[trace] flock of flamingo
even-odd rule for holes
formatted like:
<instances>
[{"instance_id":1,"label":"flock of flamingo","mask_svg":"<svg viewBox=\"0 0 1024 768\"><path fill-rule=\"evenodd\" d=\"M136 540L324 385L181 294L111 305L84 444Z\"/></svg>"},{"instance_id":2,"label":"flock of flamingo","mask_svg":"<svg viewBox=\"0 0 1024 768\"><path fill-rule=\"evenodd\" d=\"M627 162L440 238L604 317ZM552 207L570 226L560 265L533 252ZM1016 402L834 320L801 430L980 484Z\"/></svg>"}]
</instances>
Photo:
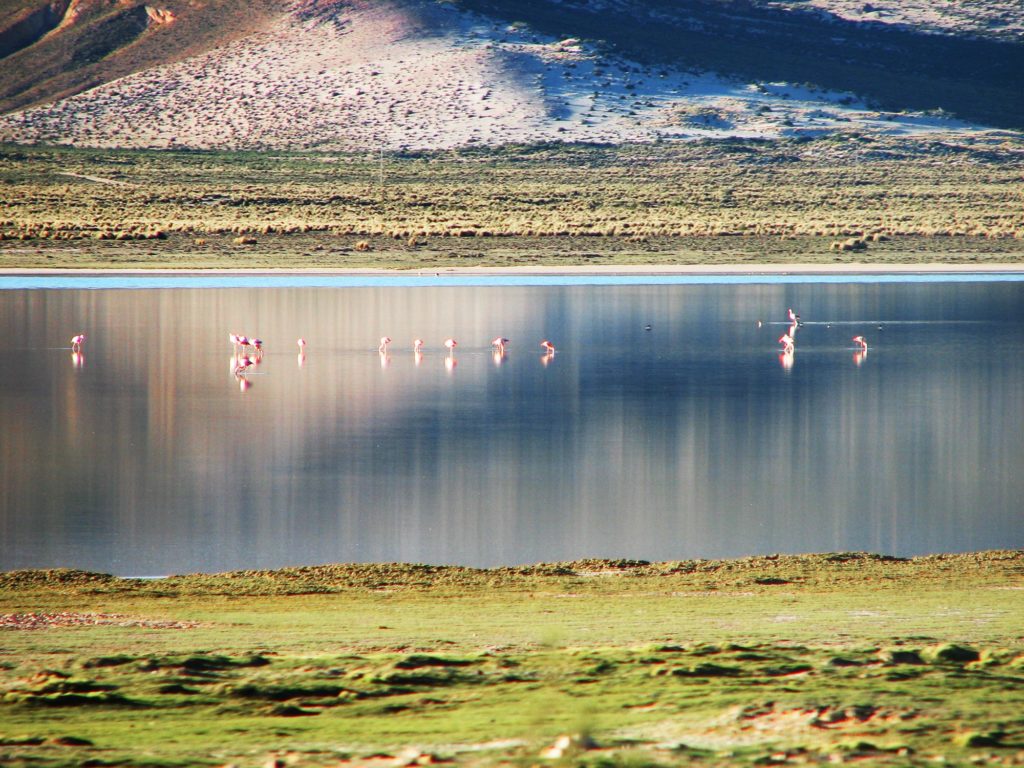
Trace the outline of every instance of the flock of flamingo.
<instances>
[{"instance_id":1,"label":"flock of flamingo","mask_svg":"<svg viewBox=\"0 0 1024 768\"><path fill-rule=\"evenodd\" d=\"M793 365L795 350L795 340L797 331L801 326L800 316L791 308L787 308L787 316L790 324L787 330L778 340L782 347L780 360L784 368L789 369ZM869 349L866 340L862 335L852 337L852 341L858 345L858 349L854 356L854 363L859 366L866 357ZM758 321L759 328L762 323Z\"/></svg>"},{"instance_id":2,"label":"flock of flamingo","mask_svg":"<svg viewBox=\"0 0 1024 768\"><path fill-rule=\"evenodd\" d=\"M231 371L243 392L252 385L246 377L249 368L260 364L263 356L263 343L261 339L233 333L229 333L229 340L232 345ZM509 339L499 336L492 340L493 358L496 365L500 365L506 358ZM442 344L448 351L444 361L446 370L451 371L459 364L454 354L459 342L452 338L446 338ZM382 368L390 364L389 345L393 342L389 336L382 336L379 342L378 351ZM541 361L545 366L553 359L556 352L555 346L546 338L539 344L543 350ZM423 361L425 342L417 337L412 344L412 348L415 365L419 366ZM305 364L305 350L307 342L304 338L299 338L296 343L299 349L297 362L300 367Z\"/></svg>"},{"instance_id":3,"label":"flock of flamingo","mask_svg":"<svg viewBox=\"0 0 1024 768\"><path fill-rule=\"evenodd\" d=\"M231 371L243 392L252 386L246 377L249 368L261 364L263 356L263 341L259 338L233 333L228 336L232 346ZM799 315L790 307L786 312L790 325L777 341L782 345L780 360L784 368L789 369L793 364L796 334L802 325ZM74 366L81 367L84 363L83 346L86 339L86 333L79 333L71 338L72 358ZM491 341L494 363L499 366L505 360L510 339L500 336ZM442 344L447 350L444 367L450 372L458 365L454 352L459 343L453 338L446 338ZM390 364L389 346L393 341L388 335L380 338L378 349L382 368ZM864 336L853 336L851 340L859 346L853 360L858 366L867 356L868 346ZM556 352L555 346L546 339L539 343L543 351L540 362L545 366L553 359ZM423 359L425 342L419 337L411 342L415 365L419 366ZM299 349L297 362L300 367L305 363L306 340L300 337L296 342ZM645 325L644 330L651 331L651 325ZM758 328L763 323L758 320Z\"/></svg>"}]
</instances>

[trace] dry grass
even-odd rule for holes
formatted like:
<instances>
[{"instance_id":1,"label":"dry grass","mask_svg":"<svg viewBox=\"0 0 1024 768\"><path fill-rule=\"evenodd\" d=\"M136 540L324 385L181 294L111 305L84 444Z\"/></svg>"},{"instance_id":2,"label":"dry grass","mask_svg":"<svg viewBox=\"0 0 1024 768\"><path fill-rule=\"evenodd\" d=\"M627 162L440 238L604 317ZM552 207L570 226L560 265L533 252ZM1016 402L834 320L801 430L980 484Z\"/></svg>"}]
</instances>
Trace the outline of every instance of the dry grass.
<instances>
[{"instance_id":1,"label":"dry grass","mask_svg":"<svg viewBox=\"0 0 1024 768\"><path fill-rule=\"evenodd\" d=\"M199 237L327 232L341 236L395 238L398 248L419 238L588 237L635 241L645 238L731 236L853 238L869 236L980 237L999 239L1024 237L1024 208L1020 183L1023 165L1020 140L903 142L844 137L803 142L706 142L614 148L578 146L443 152L391 157L385 164L385 187L378 186L378 163L359 155L182 153L0 148L0 231L5 239L152 239L180 232Z\"/></svg>"}]
</instances>

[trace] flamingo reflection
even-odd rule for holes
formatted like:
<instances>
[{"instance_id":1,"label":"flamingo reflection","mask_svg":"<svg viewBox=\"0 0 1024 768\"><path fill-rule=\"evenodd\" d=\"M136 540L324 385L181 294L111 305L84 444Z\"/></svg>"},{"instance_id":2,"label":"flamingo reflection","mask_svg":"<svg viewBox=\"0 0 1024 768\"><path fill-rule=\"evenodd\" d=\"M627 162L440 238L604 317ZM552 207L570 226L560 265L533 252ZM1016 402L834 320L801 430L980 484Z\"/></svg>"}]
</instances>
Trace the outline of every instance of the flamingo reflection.
<instances>
[{"instance_id":1,"label":"flamingo reflection","mask_svg":"<svg viewBox=\"0 0 1024 768\"><path fill-rule=\"evenodd\" d=\"M864 337L862 336L855 336L852 340L860 347L853 353L853 361L855 365L859 367L866 358L868 354L868 346Z\"/></svg>"},{"instance_id":2,"label":"flamingo reflection","mask_svg":"<svg viewBox=\"0 0 1024 768\"><path fill-rule=\"evenodd\" d=\"M74 368L80 368L84 367L85 361L85 357L83 352L77 351L73 351L71 355L71 360Z\"/></svg>"},{"instance_id":3,"label":"flamingo reflection","mask_svg":"<svg viewBox=\"0 0 1024 768\"><path fill-rule=\"evenodd\" d=\"M792 354L795 348L794 338L788 331L779 337L778 341L782 346L782 350L783 354Z\"/></svg>"},{"instance_id":4,"label":"flamingo reflection","mask_svg":"<svg viewBox=\"0 0 1024 768\"><path fill-rule=\"evenodd\" d=\"M448 355L445 359L445 367L448 372L452 372L458 363L454 356L454 352L457 342L452 338L446 338L443 345L448 349Z\"/></svg>"},{"instance_id":5,"label":"flamingo reflection","mask_svg":"<svg viewBox=\"0 0 1024 768\"><path fill-rule=\"evenodd\" d=\"M794 348L791 346L779 354L779 360L783 369L787 371L791 370L794 364L795 357Z\"/></svg>"}]
</instances>

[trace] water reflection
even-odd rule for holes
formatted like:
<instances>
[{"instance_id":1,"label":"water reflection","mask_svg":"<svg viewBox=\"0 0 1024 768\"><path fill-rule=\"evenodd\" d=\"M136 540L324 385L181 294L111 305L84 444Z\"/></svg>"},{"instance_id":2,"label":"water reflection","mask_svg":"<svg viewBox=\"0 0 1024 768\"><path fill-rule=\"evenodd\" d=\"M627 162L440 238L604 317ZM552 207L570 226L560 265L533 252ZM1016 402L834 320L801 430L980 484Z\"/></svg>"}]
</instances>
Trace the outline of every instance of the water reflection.
<instances>
[{"instance_id":1,"label":"water reflection","mask_svg":"<svg viewBox=\"0 0 1024 768\"><path fill-rule=\"evenodd\" d=\"M868 550L899 554L1024 546L1019 499L1024 498L1024 284L972 285L797 285L624 287L99 291L0 291L0 567L71 566L138 574L360 560L398 560L492 564L602 556L666 559L787 551ZM394 354L384 375L372 343L382 326L401 338L460 338L457 376L454 353ZM266 344L236 380L245 397L225 385L224 336L230 328L259 329ZM558 341L558 365L550 354L493 357L495 327L517 339ZM791 326L785 307L800 307L799 365L786 369L774 339ZM68 328L89 334L90 366L67 366ZM851 337L881 324L885 335L872 335L870 364L850 366ZM295 368L288 345L314 327L321 330L307 362L302 343ZM161 353L183 337L193 341L173 355Z\"/></svg>"}]
</instances>

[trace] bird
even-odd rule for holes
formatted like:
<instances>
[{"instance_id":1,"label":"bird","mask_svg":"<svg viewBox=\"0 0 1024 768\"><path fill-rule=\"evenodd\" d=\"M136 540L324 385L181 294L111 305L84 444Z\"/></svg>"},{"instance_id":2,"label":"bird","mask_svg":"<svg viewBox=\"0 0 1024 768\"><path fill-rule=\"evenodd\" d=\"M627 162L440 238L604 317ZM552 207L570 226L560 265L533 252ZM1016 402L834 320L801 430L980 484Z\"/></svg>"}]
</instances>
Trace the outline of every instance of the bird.
<instances>
[{"instance_id":1,"label":"bird","mask_svg":"<svg viewBox=\"0 0 1024 768\"><path fill-rule=\"evenodd\" d=\"M867 342L863 336L856 336L852 338L855 343L859 345L862 351L866 352L868 348Z\"/></svg>"},{"instance_id":2,"label":"bird","mask_svg":"<svg viewBox=\"0 0 1024 768\"><path fill-rule=\"evenodd\" d=\"M443 343L445 347L449 350L449 355L453 354L454 350L458 343L452 338L447 338Z\"/></svg>"},{"instance_id":3,"label":"bird","mask_svg":"<svg viewBox=\"0 0 1024 768\"><path fill-rule=\"evenodd\" d=\"M380 340L380 344L377 350L382 353L386 353L388 344L392 341L390 337L386 336L382 336Z\"/></svg>"},{"instance_id":4,"label":"bird","mask_svg":"<svg viewBox=\"0 0 1024 768\"><path fill-rule=\"evenodd\" d=\"M553 344L549 341L545 339L539 345L545 350L546 354L550 356L554 354L556 350Z\"/></svg>"},{"instance_id":5,"label":"bird","mask_svg":"<svg viewBox=\"0 0 1024 768\"><path fill-rule=\"evenodd\" d=\"M234 370L234 374L237 376L242 376L246 373L246 369L254 364L253 360L247 356L243 356L237 360Z\"/></svg>"},{"instance_id":6,"label":"bird","mask_svg":"<svg viewBox=\"0 0 1024 768\"><path fill-rule=\"evenodd\" d=\"M795 347L793 338L788 332L779 337L778 342L783 345L783 353L791 353Z\"/></svg>"},{"instance_id":7,"label":"bird","mask_svg":"<svg viewBox=\"0 0 1024 768\"><path fill-rule=\"evenodd\" d=\"M307 343L305 339L300 337L296 342L300 350L300 352L304 353L304 350Z\"/></svg>"},{"instance_id":8,"label":"bird","mask_svg":"<svg viewBox=\"0 0 1024 768\"><path fill-rule=\"evenodd\" d=\"M652 325L650 324L645 324L644 329L646 331L651 331L652 329Z\"/></svg>"},{"instance_id":9,"label":"bird","mask_svg":"<svg viewBox=\"0 0 1024 768\"><path fill-rule=\"evenodd\" d=\"M421 338L417 338L413 340L413 352L420 352L424 346L424 342Z\"/></svg>"},{"instance_id":10,"label":"bird","mask_svg":"<svg viewBox=\"0 0 1024 768\"><path fill-rule=\"evenodd\" d=\"M262 358L262 349L263 341L258 338L254 338L250 341L256 352L257 358Z\"/></svg>"},{"instance_id":11,"label":"bird","mask_svg":"<svg viewBox=\"0 0 1024 768\"><path fill-rule=\"evenodd\" d=\"M491 341L491 345L497 348L498 353L504 354L505 346L509 343L509 339L499 336Z\"/></svg>"},{"instance_id":12,"label":"bird","mask_svg":"<svg viewBox=\"0 0 1024 768\"><path fill-rule=\"evenodd\" d=\"M86 334L80 333L71 338L72 350L76 352L80 352L82 345L86 339Z\"/></svg>"},{"instance_id":13,"label":"bird","mask_svg":"<svg viewBox=\"0 0 1024 768\"><path fill-rule=\"evenodd\" d=\"M792 308L787 308L787 314L788 318L791 322L799 324L800 320L800 316L793 311Z\"/></svg>"}]
</instances>

